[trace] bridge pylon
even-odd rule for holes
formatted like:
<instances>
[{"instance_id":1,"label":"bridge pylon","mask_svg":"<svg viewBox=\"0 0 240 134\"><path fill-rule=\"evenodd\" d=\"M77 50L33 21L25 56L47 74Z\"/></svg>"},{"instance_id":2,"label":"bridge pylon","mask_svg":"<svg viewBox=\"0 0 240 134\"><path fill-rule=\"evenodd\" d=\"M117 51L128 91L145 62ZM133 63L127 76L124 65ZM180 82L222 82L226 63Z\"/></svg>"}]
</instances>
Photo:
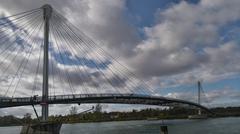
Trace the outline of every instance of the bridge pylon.
<instances>
[{"instance_id":1,"label":"bridge pylon","mask_svg":"<svg viewBox=\"0 0 240 134\"><path fill-rule=\"evenodd\" d=\"M44 50L43 73L43 77L42 94L42 121L47 121L48 119L48 113L49 115L48 106L48 102L47 104L48 98L48 89L49 83L48 85L48 80L49 70L48 72L49 60L48 52L49 44L49 21L51 17L52 11L52 6L47 4L42 6L43 10L44 26Z\"/></svg>"},{"instance_id":2,"label":"bridge pylon","mask_svg":"<svg viewBox=\"0 0 240 134\"><path fill-rule=\"evenodd\" d=\"M60 129L62 124L60 123L49 122L48 120L49 110L48 100L49 94L48 96L49 88L49 83L48 79L49 75L49 34L49 24L52 13L52 9L51 5L47 4L42 6L43 11L44 27L44 48L43 67L43 75L42 94L42 103L41 101L42 109L42 121L36 124L30 124L23 126L22 131L21 129L21 134L59 134Z\"/></svg>"}]
</instances>

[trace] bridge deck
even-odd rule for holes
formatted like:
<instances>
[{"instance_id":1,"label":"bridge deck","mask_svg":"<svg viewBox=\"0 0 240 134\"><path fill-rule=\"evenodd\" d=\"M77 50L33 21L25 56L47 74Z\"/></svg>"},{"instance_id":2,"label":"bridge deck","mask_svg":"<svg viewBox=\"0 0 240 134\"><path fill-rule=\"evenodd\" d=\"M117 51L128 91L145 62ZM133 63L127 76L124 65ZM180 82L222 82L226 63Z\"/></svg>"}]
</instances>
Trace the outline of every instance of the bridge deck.
<instances>
[{"instance_id":1,"label":"bridge deck","mask_svg":"<svg viewBox=\"0 0 240 134\"><path fill-rule=\"evenodd\" d=\"M203 106L193 102L177 99L158 96L154 96L135 94L78 94L74 95L63 95L49 96L48 100L48 104L64 104L79 103L77 104L86 103L105 103L126 104L137 104L150 105L167 106L171 106L179 104L185 104L198 107L205 110L209 112L211 112L209 109ZM42 100L41 96L37 97L31 97L11 98L1 98L0 101L0 108L13 107L22 106L33 105L31 104L37 105L41 104Z\"/></svg>"}]
</instances>

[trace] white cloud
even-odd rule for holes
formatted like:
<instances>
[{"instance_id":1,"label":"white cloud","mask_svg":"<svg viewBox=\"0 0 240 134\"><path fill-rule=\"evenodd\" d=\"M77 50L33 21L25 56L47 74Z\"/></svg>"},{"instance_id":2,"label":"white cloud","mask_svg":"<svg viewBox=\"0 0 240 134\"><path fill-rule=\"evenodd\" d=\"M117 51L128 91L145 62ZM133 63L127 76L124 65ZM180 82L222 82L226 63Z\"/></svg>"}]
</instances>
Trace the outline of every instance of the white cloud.
<instances>
[{"instance_id":1,"label":"white cloud","mask_svg":"<svg viewBox=\"0 0 240 134\"><path fill-rule=\"evenodd\" d=\"M228 40L228 42L222 42L222 38L226 38L228 31L224 30L225 34L220 33L222 28L240 19L240 15L236 13L240 10L239 8L240 2L235 0L226 2L217 0L210 1L206 0L202 0L197 4L191 4L184 1L174 5L163 11L161 10L157 15L158 22L152 27L146 27L144 28L147 39L142 41L134 50L135 51L135 55L125 61L133 68L136 73L143 76L144 78L159 77L159 83L167 81L176 81L169 84L184 84L196 82L198 79L210 82L211 81L228 78L239 73L239 63L237 62L239 58L239 51L238 42L235 40ZM168 79L164 81L163 79ZM188 79L193 78L195 79Z\"/></svg>"}]
</instances>

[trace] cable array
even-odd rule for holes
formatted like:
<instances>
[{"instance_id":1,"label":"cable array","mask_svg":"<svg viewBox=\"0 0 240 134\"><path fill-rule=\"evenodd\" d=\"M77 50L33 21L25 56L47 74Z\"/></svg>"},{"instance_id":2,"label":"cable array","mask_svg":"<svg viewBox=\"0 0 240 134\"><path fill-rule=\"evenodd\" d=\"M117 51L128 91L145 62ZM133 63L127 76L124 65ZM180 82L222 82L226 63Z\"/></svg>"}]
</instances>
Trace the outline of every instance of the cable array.
<instances>
[{"instance_id":1,"label":"cable array","mask_svg":"<svg viewBox=\"0 0 240 134\"><path fill-rule=\"evenodd\" d=\"M0 75L1 81L0 80L1 86L1 91L0 93L2 97L13 97L17 91L22 95L26 92L19 86L21 81L25 80L24 75L27 72L26 69L29 64L28 64L33 52L37 46L38 48L37 37L42 28L40 27L43 25L42 16L42 10L38 9L35 9L30 11L25 12L15 15L7 17L0 18L0 34L1 32L0 41L0 65L1 71Z\"/></svg>"},{"instance_id":2,"label":"cable array","mask_svg":"<svg viewBox=\"0 0 240 134\"><path fill-rule=\"evenodd\" d=\"M60 40L54 43L59 52L61 56L61 62L65 65L71 66L74 71L78 74L75 78L81 84L75 85L71 84L74 80L66 78L70 84L73 91L78 91L78 92L87 94L92 93L119 93L146 94L144 95L153 93L153 89L147 84L143 81L139 80L136 76L115 58L111 55L105 50L82 32L56 11L54 11L52 17L52 23L51 27L55 40ZM72 58L67 64L66 62L66 58ZM87 79L88 81L82 80L82 77ZM93 82L98 81L95 83ZM68 75L65 76L68 77Z\"/></svg>"},{"instance_id":3,"label":"cable array","mask_svg":"<svg viewBox=\"0 0 240 134\"><path fill-rule=\"evenodd\" d=\"M49 47L49 95L82 94L105 94L110 93L127 94L139 94L150 95L153 93L153 89L145 82L141 80L125 66L121 63L105 49L96 43L89 37L76 27L63 16L58 13L57 11L53 10L50 20ZM0 95L3 97L13 97L41 95L42 89L43 56L43 14L42 9L34 9L29 11L17 14L12 16L0 18L0 82L1 86Z\"/></svg>"}]
</instances>

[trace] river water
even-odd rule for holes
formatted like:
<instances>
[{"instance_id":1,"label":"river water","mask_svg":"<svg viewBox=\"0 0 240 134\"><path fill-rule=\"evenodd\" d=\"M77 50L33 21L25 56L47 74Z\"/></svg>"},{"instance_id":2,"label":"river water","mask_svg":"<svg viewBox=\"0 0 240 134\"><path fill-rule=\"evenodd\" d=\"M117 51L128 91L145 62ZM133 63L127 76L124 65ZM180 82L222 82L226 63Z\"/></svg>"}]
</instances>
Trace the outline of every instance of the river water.
<instances>
[{"instance_id":1,"label":"river water","mask_svg":"<svg viewBox=\"0 0 240 134\"><path fill-rule=\"evenodd\" d=\"M160 134L160 124L162 124L162 121L122 121L120 122L113 122L91 123L68 124L63 125L61 130L61 134ZM230 118L222 118L202 120L164 120L164 124L168 124L169 134L240 134L240 118L232 117ZM18 127L0 127L0 134L19 134L20 132L21 127L16 126Z\"/></svg>"}]
</instances>

